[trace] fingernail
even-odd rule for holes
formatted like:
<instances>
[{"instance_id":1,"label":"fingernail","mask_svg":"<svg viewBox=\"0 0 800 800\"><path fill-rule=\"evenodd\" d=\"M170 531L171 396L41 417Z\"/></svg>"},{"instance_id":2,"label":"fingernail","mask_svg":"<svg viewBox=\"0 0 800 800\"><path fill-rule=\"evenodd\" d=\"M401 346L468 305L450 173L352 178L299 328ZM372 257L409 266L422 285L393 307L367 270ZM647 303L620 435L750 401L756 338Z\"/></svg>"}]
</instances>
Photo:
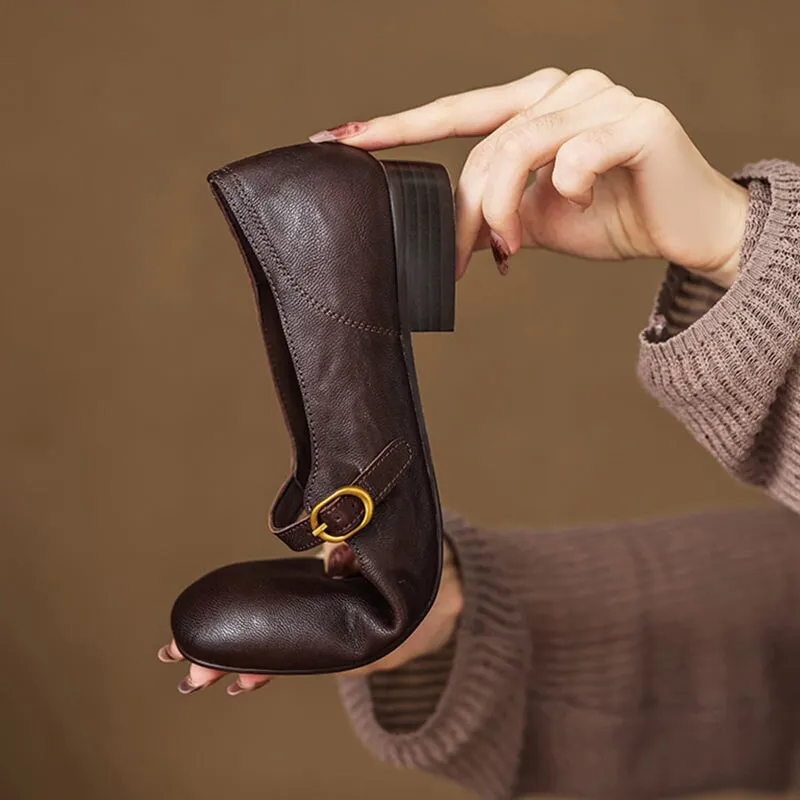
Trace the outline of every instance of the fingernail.
<instances>
[{"instance_id":1,"label":"fingernail","mask_svg":"<svg viewBox=\"0 0 800 800\"><path fill-rule=\"evenodd\" d=\"M349 122L338 126L318 132L308 138L313 143L331 142L355 136L363 132L366 126L363 122Z\"/></svg>"},{"instance_id":2,"label":"fingernail","mask_svg":"<svg viewBox=\"0 0 800 800\"><path fill-rule=\"evenodd\" d=\"M582 212L586 210L588 206L586 206L571 199L567 199L567 202L574 208Z\"/></svg>"},{"instance_id":3,"label":"fingernail","mask_svg":"<svg viewBox=\"0 0 800 800\"><path fill-rule=\"evenodd\" d=\"M329 554L327 564L327 576L334 578L343 578L358 572L355 555L350 547L346 544L338 544Z\"/></svg>"},{"instance_id":4,"label":"fingernail","mask_svg":"<svg viewBox=\"0 0 800 800\"><path fill-rule=\"evenodd\" d=\"M232 697L247 693L251 693L271 683L271 679L252 687L244 687L237 681L227 687L226 693Z\"/></svg>"},{"instance_id":5,"label":"fingernail","mask_svg":"<svg viewBox=\"0 0 800 800\"><path fill-rule=\"evenodd\" d=\"M206 684L198 685L193 685L187 676L178 683L178 690L180 694L185 695L191 694L206 688Z\"/></svg>"},{"instance_id":6,"label":"fingernail","mask_svg":"<svg viewBox=\"0 0 800 800\"><path fill-rule=\"evenodd\" d=\"M168 646L162 646L158 651L157 656L160 661L164 663L175 663L182 660L173 656Z\"/></svg>"},{"instance_id":7,"label":"fingernail","mask_svg":"<svg viewBox=\"0 0 800 800\"><path fill-rule=\"evenodd\" d=\"M493 257L496 264L497 268L501 275L508 275L509 267L508 261L510 254L510 250L502 237L501 237L493 231L490 234L490 245Z\"/></svg>"}]
</instances>

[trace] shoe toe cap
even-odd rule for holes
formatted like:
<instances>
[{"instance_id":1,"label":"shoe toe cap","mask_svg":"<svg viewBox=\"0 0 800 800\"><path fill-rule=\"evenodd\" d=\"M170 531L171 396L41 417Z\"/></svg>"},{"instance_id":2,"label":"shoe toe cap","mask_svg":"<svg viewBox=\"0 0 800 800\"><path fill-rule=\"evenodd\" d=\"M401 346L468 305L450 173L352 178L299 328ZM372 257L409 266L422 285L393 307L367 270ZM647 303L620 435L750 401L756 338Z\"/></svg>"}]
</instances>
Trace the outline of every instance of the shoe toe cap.
<instances>
[{"instance_id":1,"label":"shoe toe cap","mask_svg":"<svg viewBox=\"0 0 800 800\"><path fill-rule=\"evenodd\" d=\"M325 576L321 559L289 559L235 564L211 572L188 587L177 599L172 609L172 628L177 646L190 661L221 670L272 674L329 672L347 669L357 661L369 660L371 652L384 645L392 633L387 621L375 617L376 600L374 588L361 577L336 580Z\"/></svg>"}]
</instances>

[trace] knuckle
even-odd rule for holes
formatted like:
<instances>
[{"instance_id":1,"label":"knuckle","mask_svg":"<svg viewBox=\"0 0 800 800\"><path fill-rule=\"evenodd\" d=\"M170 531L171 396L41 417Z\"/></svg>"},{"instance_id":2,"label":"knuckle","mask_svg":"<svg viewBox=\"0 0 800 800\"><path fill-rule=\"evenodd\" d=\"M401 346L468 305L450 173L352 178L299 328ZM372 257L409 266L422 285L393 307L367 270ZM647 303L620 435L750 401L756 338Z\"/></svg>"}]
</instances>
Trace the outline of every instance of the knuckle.
<instances>
[{"instance_id":1,"label":"knuckle","mask_svg":"<svg viewBox=\"0 0 800 800\"><path fill-rule=\"evenodd\" d=\"M607 126L600 126L586 132L579 143L584 152L606 147L609 143L613 135L612 129Z\"/></svg>"},{"instance_id":2,"label":"knuckle","mask_svg":"<svg viewBox=\"0 0 800 800\"><path fill-rule=\"evenodd\" d=\"M657 101L649 100L643 100L639 108L640 112L649 133L656 133L667 130L674 126L676 122L675 118L671 111L663 104Z\"/></svg>"},{"instance_id":3,"label":"knuckle","mask_svg":"<svg viewBox=\"0 0 800 800\"><path fill-rule=\"evenodd\" d=\"M585 176L596 172L598 163L602 160L603 153L608 149L610 140L613 135L612 131L606 127L600 127L580 134L562 146L557 155L553 179L558 189L567 189Z\"/></svg>"},{"instance_id":4,"label":"knuckle","mask_svg":"<svg viewBox=\"0 0 800 800\"><path fill-rule=\"evenodd\" d=\"M626 107L630 105L630 102L633 97L633 93L625 87L620 85L614 85L607 90L606 95L607 98L614 103L617 103Z\"/></svg>"},{"instance_id":5,"label":"knuckle","mask_svg":"<svg viewBox=\"0 0 800 800\"><path fill-rule=\"evenodd\" d=\"M527 133L534 133L545 132L553 130L563 126L564 120L564 112L560 110L556 110L536 117L536 109L532 108L526 112L527 120L527 126L523 129Z\"/></svg>"},{"instance_id":6,"label":"knuckle","mask_svg":"<svg viewBox=\"0 0 800 800\"><path fill-rule=\"evenodd\" d=\"M604 88L613 86L613 81L601 71L591 68L584 68L576 71L571 74L571 79L584 85L589 88Z\"/></svg>"},{"instance_id":7,"label":"knuckle","mask_svg":"<svg viewBox=\"0 0 800 800\"><path fill-rule=\"evenodd\" d=\"M525 149L525 138L521 128L515 128L504 132L498 137L496 146L498 154L506 158L514 159L522 155Z\"/></svg>"},{"instance_id":8,"label":"knuckle","mask_svg":"<svg viewBox=\"0 0 800 800\"><path fill-rule=\"evenodd\" d=\"M604 150L608 146L612 133L608 127L603 126L583 132L562 147L562 161L566 161L572 168L587 168L596 160L598 152Z\"/></svg>"},{"instance_id":9,"label":"knuckle","mask_svg":"<svg viewBox=\"0 0 800 800\"><path fill-rule=\"evenodd\" d=\"M464 173L475 172L483 172L488 169L490 161L490 151L486 141L481 142L472 149L465 160Z\"/></svg>"},{"instance_id":10,"label":"knuckle","mask_svg":"<svg viewBox=\"0 0 800 800\"><path fill-rule=\"evenodd\" d=\"M507 214L500 200L489 198L485 198L482 204L482 212L484 219L491 229L501 228L507 217Z\"/></svg>"},{"instance_id":11,"label":"knuckle","mask_svg":"<svg viewBox=\"0 0 800 800\"><path fill-rule=\"evenodd\" d=\"M587 148L576 140L574 140L564 145L557 154L556 165L554 172L554 179L556 175L561 176L565 173L571 173L583 169L587 159Z\"/></svg>"},{"instance_id":12,"label":"knuckle","mask_svg":"<svg viewBox=\"0 0 800 800\"><path fill-rule=\"evenodd\" d=\"M533 100L537 100L544 94L552 89L563 81L567 77L567 73L563 70L555 67L548 67L536 71L526 76L518 81L517 85L523 89L524 93L530 96Z\"/></svg>"},{"instance_id":13,"label":"knuckle","mask_svg":"<svg viewBox=\"0 0 800 800\"><path fill-rule=\"evenodd\" d=\"M565 71L556 67L547 67L536 71L527 76L526 80L534 80L544 82L555 82L563 80L568 75Z\"/></svg>"}]
</instances>

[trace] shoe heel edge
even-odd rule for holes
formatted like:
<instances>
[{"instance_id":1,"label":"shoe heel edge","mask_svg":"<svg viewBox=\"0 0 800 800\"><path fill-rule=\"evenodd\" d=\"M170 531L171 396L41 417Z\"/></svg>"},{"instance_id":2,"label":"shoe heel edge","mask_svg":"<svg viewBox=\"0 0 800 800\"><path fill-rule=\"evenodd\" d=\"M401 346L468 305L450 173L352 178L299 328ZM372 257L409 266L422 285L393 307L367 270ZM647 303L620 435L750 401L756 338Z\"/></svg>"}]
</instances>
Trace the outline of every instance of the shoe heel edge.
<instances>
[{"instance_id":1,"label":"shoe heel edge","mask_svg":"<svg viewBox=\"0 0 800 800\"><path fill-rule=\"evenodd\" d=\"M444 166L429 163L394 161L383 161L382 165L387 179L393 220L398 290L404 327L412 331L453 331L455 319L455 235L453 197L449 178Z\"/></svg>"}]
</instances>

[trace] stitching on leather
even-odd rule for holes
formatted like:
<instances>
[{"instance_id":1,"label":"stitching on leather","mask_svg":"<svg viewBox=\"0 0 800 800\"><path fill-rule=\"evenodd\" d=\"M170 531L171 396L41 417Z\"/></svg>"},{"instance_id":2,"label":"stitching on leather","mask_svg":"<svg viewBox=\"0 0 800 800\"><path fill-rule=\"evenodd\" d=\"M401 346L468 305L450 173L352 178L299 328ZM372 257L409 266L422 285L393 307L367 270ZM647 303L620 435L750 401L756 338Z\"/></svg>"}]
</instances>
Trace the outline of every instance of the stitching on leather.
<instances>
[{"instance_id":1,"label":"stitching on leather","mask_svg":"<svg viewBox=\"0 0 800 800\"><path fill-rule=\"evenodd\" d=\"M287 426L291 435L293 447L295 451L293 468L296 470L297 457L297 443L295 440L290 421L290 405L287 400L287 396L283 382L279 376L277 370L271 369L272 375L282 408L282 412ZM266 336L264 339L267 356L271 363L276 363L278 360L274 353L273 348ZM303 492L294 472L290 478L297 483L301 493L300 502L302 507L303 499ZM256 304L260 306L257 284L254 288L254 292L256 296ZM271 293L277 306L277 299L274 292ZM292 365L294 369L294 361L292 358Z\"/></svg>"},{"instance_id":2,"label":"stitching on leather","mask_svg":"<svg viewBox=\"0 0 800 800\"><path fill-rule=\"evenodd\" d=\"M292 529L288 529L290 530L277 534L278 538L296 552L300 552L312 549L323 544L323 542L313 537L313 541L293 543L294 535L299 532Z\"/></svg>"},{"instance_id":3,"label":"stitching on leather","mask_svg":"<svg viewBox=\"0 0 800 800\"><path fill-rule=\"evenodd\" d=\"M391 444L381 456L373 463L356 483L359 483L374 495L374 490L368 480L368 476L375 474L382 464L396 453L399 447L404 446L407 453L406 458L399 470L390 478L383 490L374 497L375 504L381 502L396 485L399 480L407 470L413 459L413 452L407 442L399 440ZM279 538L285 541L297 534L303 534L303 529L308 521L304 520L297 523L284 532L278 534ZM358 525L363 518L365 511L363 507L356 518L340 533L344 534ZM328 507L328 511L334 510L351 498L341 496ZM310 549L320 543L316 539L312 542L302 545L303 550Z\"/></svg>"},{"instance_id":4,"label":"stitching on leather","mask_svg":"<svg viewBox=\"0 0 800 800\"><path fill-rule=\"evenodd\" d=\"M405 441L397 442L395 446L388 452L374 465L374 469L370 470L370 474L374 474L380 463L394 453L398 447L402 445L406 448L407 456L402 466L387 484L384 488L374 499L376 503L381 502L396 485L399 480L408 468L413 457L411 449ZM368 476L365 475L361 482L373 495L372 485L368 483Z\"/></svg>"},{"instance_id":5,"label":"stitching on leather","mask_svg":"<svg viewBox=\"0 0 800 800\"><path fill-rule=\"evenodd\" d=\"M356 479L355 483L360 484L374 495L374 491L368 481L368 476L374 474L384 462L394 454L401 445L405 446L408 452L408 456L402 467L390 480L382 492L374 498L375 503L381 502L405 471L411 461L412 453L409 446L403 441L397 441L389 445L386 450L367 470L360 478ZM336 500L328 507L329 511L334 510L339 506L352 498L342 497ZM358 517L342 533L356 526L365 514L362 507Z\"/></svg>"},{"instance_id":6,"label":"stitching on leather","mask_svg":"<svg viewBox=\"0 0 800 800\"><path fill-rule=\"evenodd\" d=\"M256 210L248 189L234 172L227 172L236 185L237 192L251 220L256 226L261 234L273 260L283 273L295 291L307 300L313 308L338 322L361 331L395 337L400 335L399 330L370 325L353 319L345 315L335 312L307 291L297 280L281 259L266 230Z\"/></svg>"},{"instance_id":7,"label":"stitching on leather","mask_svg":"<svg viewBox=\"0 0 800 800\"><path fill-rule=\"evenodd\" d=\"M302 369L298 365L296 356L297 350L293 337L285 324L286 315L282 302L271 277L269 270L263 269L281 318L281 326L292 356L292 365L296 372L301 389L301 397L309 431L309 435L313 456L313 463L312 470L307 483L306 490L311 486L316 477L318 469L318 450L313 416L305 400L307 392L306 384ZM222 171L237 183L239 178L225 167ZM239 194L239 199L245 206L245 211L251 214L248 207L247 200ZM259 259L263 257L254 243L249 241ZM227 195L227 187L220 185L221 191ZM302 502L305 507L305 492L303 492ZM247 236L246 232L242 230L243 234Z\"/></svg>"}]
</instances>

